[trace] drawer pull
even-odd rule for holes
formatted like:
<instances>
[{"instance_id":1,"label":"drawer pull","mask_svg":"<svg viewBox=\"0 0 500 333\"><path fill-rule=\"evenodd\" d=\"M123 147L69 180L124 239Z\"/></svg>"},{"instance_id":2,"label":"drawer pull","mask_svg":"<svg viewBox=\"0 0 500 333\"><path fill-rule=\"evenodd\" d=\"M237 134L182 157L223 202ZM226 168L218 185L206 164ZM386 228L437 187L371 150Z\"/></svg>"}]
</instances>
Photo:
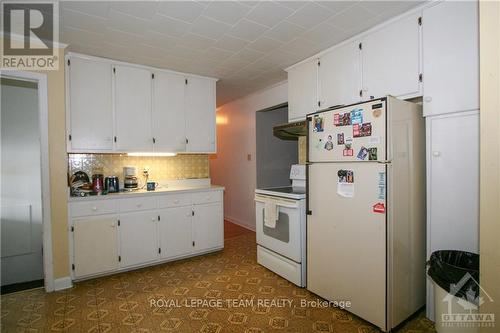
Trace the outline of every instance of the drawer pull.
<instances>
[{"instance_id":1,"label":"drawer pull","mask_svg":"<svg viewBox=\"0 0 500 333\"><path fill-rule=\"evenodd\" d=\"M210 196L206 196L206 201L209 201L211 197Z\"/></svg>"},{"instance_id":2,"label":"drawer pull","mask_svg":"<svg viewBox=\"0 0 500 333\"><path fill-rule=\"evenodd\" d=\"M92 209L93 211L97 211L97 207L95 206L93 206Z\"/></svg>"},{"instance_id":3,"label":"drawer pull","mask_svg":"<svg viewBox=\"0 0 500 333\"><path fill-rule=\"evenodd\" d=\"M137 207L139 208L143 205L140 203L136 204Z\"/></svg>"},{"instance_id":4,"label":"drawer pull","mask_svg":"<svg viewBox=\"0 0 500 333\"><path fill-rule=\"evenodd\" d=\"M173 202L174 204L178 204L179 202L178 198L177 200L176 198Z\"/></svg>"}]
</instances>

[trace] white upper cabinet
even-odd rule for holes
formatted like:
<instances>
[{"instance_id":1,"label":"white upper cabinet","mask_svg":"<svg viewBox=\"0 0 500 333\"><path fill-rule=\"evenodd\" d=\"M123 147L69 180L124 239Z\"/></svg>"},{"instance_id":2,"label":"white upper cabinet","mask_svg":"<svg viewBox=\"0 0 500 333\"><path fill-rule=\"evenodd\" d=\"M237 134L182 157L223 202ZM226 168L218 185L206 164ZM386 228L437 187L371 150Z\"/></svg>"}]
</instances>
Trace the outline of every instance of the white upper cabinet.
<instances>
[{"instance_id":1,"label":"white upper cabinet","mask_svg":"<svg viewBox=\"0 0 500 333\"><path fill-rule=\"evenodd\" d=\"M318 59L312 60L296 66L288 70L288 118L289 122L301 120L304 120L307 114L311 113L319 109L317 89L318 79Z\"/></svg>"},{"instance_id":2,"label":"white upper cabinet","mask_svg":"<svg viewBox=\"0 0 500 333\"><path fill-rule=\"evenodd\" d=\"M352 42L340 46L326 53L320 57L320 64L318 68L319 88L320 104L322 109L338 105L349 104L358 102L361 98L359 94L361 87L361 78L360 51L358 42Z\"/></svg>"},{"instance_id":3,"label":"white upper cabinet","mask_svg":"<svg viewBox=\"0 0 500 333\"><path fill-rule=\"evenodd\" d=\"M68 104L69 110L67 119L68 141L67 148L69 152L88 152L92 151L109 152L113 150L113 133L112 94L112 69L109 63L96 62L82 57L73 57L67 61L68 79Z\"/></svg>"},{"instance_id":4,"label":"white upper cabinet","mask_svg":"<svg viewBox=\"0 0 500 333\"><path fill-rule=\"evenodd\" d=\"M188 152L202 152L207 153L216 151L215 96L215 80L195 77L187 77L185 106L187 149Z\"/></svg>"},{"instance_id":5,"label":"white upper cabinet","mask_svg":"<svg viewBox=\"0 0 500 333\"><path fill-rule=\"evenodd\" d=\"M153 97L152 126L154 142L154 150L161 152L182 152L186 150L185 111L184 113L185 93L185 77L174 73L155 72L153 82Z\"/></svg>"},{"instance_id":6,"label":"white upper cabinet","mask_svg":"<svg viewBox=\"0 0 500 333\"><path fill-rule=\"evenodd\" d=\"M151 89L152 84L151 79L152 75L150 71L145 69L125 66L119 66L114 66L115 86L115 96L114 101L115 105L116 149L119 151L152 151L153 142L151 130Z\"/></svg>"},{"instance_id":7,"label":"white upper cabinet","mask_svg":"<svg viewBox=\"0 0 500 333\"><path fill-rule=\"evenodd\" d=\"M421 85L419 80L420 68L419 60L420 58L420 35L419 12L402 18L383 27L367 35L361 40L362 54L362 78L363 100L367 100L371 98L378 98L386 95L390 95L403 98L415 97L420 95Z\"/></svg>"},{"instance_id":8,"label":"white upper cabinet","mask_svg":"<svg viewBox=\"0 0 500 333\"><path fill-rule=\"evenodd\" d=\"M423 10L423 44L424 114L427 116L459 111L474 110L479 108L479 60L478 1L445 1Z\"/></svg>"}]
</instances>

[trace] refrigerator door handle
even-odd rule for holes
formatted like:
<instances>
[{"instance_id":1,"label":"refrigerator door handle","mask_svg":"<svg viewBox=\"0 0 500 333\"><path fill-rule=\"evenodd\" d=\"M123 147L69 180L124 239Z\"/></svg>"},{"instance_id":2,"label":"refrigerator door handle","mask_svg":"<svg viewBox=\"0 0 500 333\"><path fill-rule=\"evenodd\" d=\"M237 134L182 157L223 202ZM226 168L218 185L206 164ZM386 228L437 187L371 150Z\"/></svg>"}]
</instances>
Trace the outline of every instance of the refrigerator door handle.
<instances>
[{"instance_id":1,"label":"refrigerator door handle","mask_svg":"<svg viewBox=\"0 0 500 333\"><path fill-rule=\"evenodd\" d=\"M389 164L393 161L391 160L380 160L382 161L377 161L377 163L384 164Z\"/></svg>"}]
</instances>

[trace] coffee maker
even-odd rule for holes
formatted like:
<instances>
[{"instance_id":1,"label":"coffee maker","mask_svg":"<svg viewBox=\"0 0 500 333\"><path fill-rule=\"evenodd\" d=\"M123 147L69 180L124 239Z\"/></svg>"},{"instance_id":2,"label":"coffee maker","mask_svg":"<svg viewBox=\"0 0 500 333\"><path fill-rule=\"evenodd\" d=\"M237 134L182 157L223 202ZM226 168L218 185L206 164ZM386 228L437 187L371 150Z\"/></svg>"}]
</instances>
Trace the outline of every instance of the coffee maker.
<instances>
[{"instance_id":1,"label":"coffee maker","mask_svg":"<svg viewBox=\"0 0 500 333\"><path fill-rule=\"evenodd\" d=\"M138 189L138 179L136 175L136 167L132 166L125 166L124 168L123 166L124 182L124 190L127 191L133 191Z\"/></svg>"}]
</instances>

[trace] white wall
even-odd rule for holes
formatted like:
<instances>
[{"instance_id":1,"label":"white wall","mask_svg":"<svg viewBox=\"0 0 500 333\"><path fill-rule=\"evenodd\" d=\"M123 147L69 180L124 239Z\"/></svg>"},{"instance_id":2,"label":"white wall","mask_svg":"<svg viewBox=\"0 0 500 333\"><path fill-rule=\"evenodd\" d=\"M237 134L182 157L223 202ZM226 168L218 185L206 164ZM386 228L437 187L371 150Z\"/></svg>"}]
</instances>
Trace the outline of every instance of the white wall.
<instances>
[{"instance_id":1,"label":"white wall","mask_svg":"<svg viewBox=\"0 0 500 333\"><path fill-rule=\"evenodd\" d=\"M223 105L217 109L217 154L210 158L210 167L212 182L214 184L225 186L224 205L224 215L227 220L255 230L254 191L256 187L256 165L255 161L256 149L255 122L255 113L260 110L287 102L287 83L283 82L269 88ZM247 160L247 154L251 154L251 161Z\"/></svg>"}]
</instances>

